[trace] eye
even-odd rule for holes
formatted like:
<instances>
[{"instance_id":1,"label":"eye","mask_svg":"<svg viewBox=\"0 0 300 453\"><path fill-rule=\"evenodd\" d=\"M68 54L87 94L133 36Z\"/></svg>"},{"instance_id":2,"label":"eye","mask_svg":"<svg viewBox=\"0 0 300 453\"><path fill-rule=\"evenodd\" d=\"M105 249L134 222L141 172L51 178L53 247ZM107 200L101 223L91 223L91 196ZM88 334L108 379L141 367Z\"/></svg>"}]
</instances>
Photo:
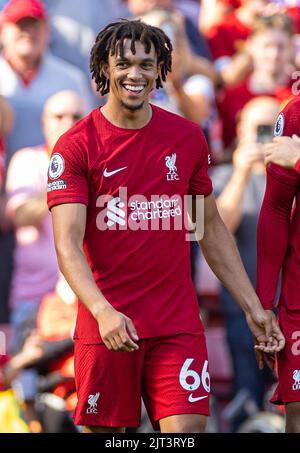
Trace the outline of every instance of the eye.
<instances>
[{"instance_id":1,"label":"eye","mask_svg":"<svg viewBox=\"0 0 300 453\"><path fill-rule=\"evenodd\" d=\"M116 65L118 68L123 69L128 67L128 64L125 62L118 62Z\"/></svg>"},{"instance_id":2,"label":"eye","mask_svg":"<svg viewBox=\"0 0 300 453\"><path fill-rule=\"evenodd\" d=\"M153 64L149 62L147 63L143 63L142 66L143 68L150 69L153 67Z\"/></svg>"}]
</instances>

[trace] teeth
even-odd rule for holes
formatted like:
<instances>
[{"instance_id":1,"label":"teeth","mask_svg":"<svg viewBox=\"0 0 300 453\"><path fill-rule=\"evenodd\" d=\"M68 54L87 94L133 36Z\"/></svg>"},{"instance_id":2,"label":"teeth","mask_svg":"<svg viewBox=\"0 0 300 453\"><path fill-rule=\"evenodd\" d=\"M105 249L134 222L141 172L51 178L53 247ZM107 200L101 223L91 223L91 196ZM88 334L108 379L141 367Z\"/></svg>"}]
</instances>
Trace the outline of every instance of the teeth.
<instances>
[{"instance_id":1,"label":"teeth","mask_svg":"<svg viewBox=\"0 0 300 453\"><path fill-rule=\"evenodd\" d=\"M137 92L143 90L144 86L138 86L124 85L124 87L128 90Z\"/></svg>"}]
</instances>

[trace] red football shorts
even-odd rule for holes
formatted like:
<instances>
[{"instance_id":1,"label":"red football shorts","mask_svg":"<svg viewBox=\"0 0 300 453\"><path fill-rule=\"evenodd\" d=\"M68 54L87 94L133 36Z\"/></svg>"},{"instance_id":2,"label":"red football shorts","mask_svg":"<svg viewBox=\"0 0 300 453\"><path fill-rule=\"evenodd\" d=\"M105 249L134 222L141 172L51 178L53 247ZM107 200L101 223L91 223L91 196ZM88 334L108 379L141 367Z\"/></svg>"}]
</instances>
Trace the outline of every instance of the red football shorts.
<instances>
[{"instance_id":1,"label":"red football shorts","mask_svg":"<svg viewBox=\"0 0 300 453\"><path fill-rule=\"evenodd\" d=\"M210 383L205 336L204 331L195 331L187 333L182 333L167 337L162 337L139 340L139 351L129 352L115 352L109 351L104 344L86 345L79 340L75 341L75 376L78 399L78 403L73 417L77 425L93 426L126 427L138 427L140 423L142 397L154 429L159 429L158 420L172 415L183 414L196 414L209 415L209 401Z\"/></svg>"},{"instance_id":2,"label":"red football shorts","mask_svg":"<svg viewBox=\"0 0 300 453\"><path fill-rule=\"evenodd\" d=\"M285 337L286 341L285 348L277 354L276 364L278 376L278 384L271 401L275 404L283 404L291 402L300 402L300 310L288 310L286 306L280 306L278 319L280 327Z\"/></svg>"}]
</instances>

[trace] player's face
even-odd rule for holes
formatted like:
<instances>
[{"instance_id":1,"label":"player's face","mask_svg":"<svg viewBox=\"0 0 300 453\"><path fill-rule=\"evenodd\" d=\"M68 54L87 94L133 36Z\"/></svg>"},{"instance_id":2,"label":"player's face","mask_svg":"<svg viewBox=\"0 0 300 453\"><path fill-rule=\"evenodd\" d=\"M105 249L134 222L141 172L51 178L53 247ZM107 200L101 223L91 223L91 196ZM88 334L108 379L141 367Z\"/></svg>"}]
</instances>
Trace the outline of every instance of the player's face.
<instances>
[{"instance_id":1,"label":"player's face","mask_svg":"<svg viewBox=\"0 0 300 453\"><path fill-rule=\"evenodd\" d=\"M124 41L124 55L123 59L120 55L109 56L109 64L103 67L110 81L110 96L114 97L122 106L130 110L137 110L142 109L149 99L149 95L153 88L159 73L156 52L152 43L150 53L146 53L143 44L137 41L135 43L136 52L134 55L130 49L131 40Z\"/></svg>"}]
</instances>

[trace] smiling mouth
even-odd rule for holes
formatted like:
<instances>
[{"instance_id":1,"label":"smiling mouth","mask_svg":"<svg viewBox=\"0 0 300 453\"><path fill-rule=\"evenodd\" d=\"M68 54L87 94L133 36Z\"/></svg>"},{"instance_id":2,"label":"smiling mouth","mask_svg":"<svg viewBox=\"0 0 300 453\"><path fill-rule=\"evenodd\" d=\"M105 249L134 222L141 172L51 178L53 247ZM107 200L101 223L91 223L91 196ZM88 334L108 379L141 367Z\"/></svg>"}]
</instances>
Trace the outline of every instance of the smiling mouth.
<instances>
[{"instance_id":1,"label":"smiling mouth","mask_svg":"<svg viewBox=\"0 0 300 453\"><path fill-rule=\"evenodd\" d=\"M123 88L128 92L134 94L139 94L144 90L145 86L146 85L139 85L123 84Z\"/></svg>"}]
</instances>

